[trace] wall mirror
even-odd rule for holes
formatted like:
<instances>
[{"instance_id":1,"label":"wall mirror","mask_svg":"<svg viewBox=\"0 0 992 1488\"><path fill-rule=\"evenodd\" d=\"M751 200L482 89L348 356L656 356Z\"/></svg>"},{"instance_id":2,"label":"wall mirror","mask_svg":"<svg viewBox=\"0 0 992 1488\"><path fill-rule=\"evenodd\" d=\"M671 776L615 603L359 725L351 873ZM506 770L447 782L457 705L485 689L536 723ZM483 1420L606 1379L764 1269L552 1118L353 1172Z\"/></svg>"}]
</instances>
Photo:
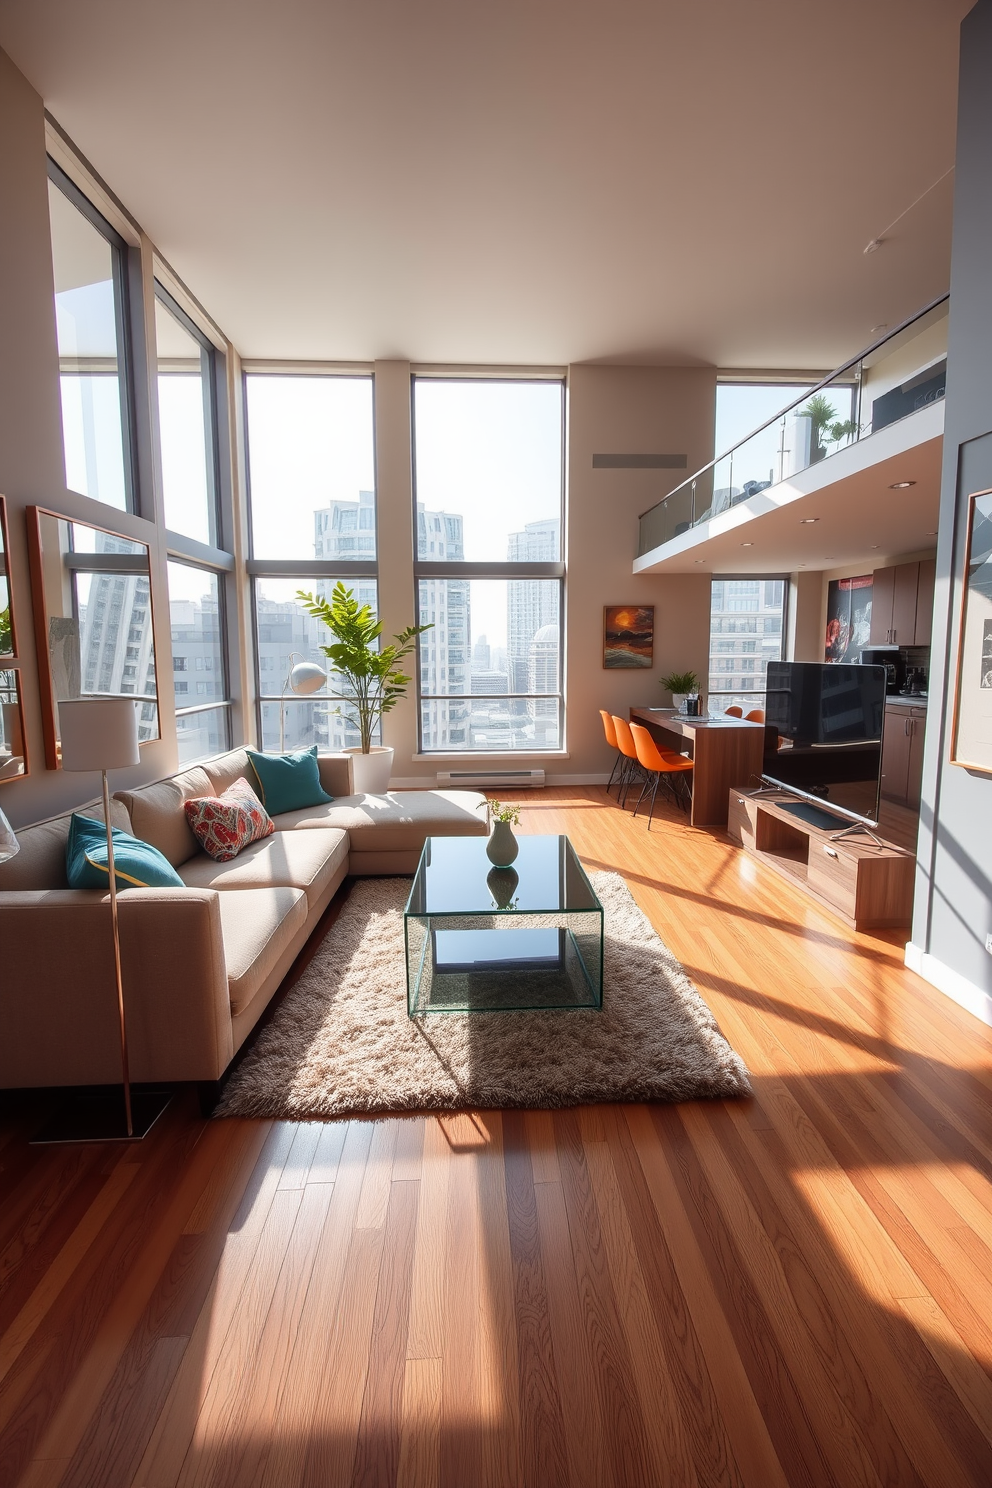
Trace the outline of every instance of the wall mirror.
<instances>
[{"instance_id":1,"label":"wall mirror","mask_svg":"<svg viewBox=\"0 0 992 1488\"><path fill-rule=\"evenodd\" d=\"M28 773L27 757L24 742L19 671L15 669L5 669L0 664L0 783L22 777Z\"/></svg>"},{"instance_id":2,"label":"wall mirror","mask_svg":"<svg viewBox=\"0 0 992 1488\"><path fill-rule=\"evenodd\" d=\"M160 737L148 546L140 541L38 508L28 508L28 527L47 767L60 768L58 702L89 696L133 696L137 706L139 744Z\"/></svg>"},{"instance_id":3,"label":"wall mirror","mask_svg":"<svg viewBox=\"0 0 992 1488\"><path fill-rule=\"evenodd\" d=\"M5 498L0 494L0 662L16 658L17 652L16 636L14 624L9 565L9 549L7 529Z\"/></svg>"}]
</instances>

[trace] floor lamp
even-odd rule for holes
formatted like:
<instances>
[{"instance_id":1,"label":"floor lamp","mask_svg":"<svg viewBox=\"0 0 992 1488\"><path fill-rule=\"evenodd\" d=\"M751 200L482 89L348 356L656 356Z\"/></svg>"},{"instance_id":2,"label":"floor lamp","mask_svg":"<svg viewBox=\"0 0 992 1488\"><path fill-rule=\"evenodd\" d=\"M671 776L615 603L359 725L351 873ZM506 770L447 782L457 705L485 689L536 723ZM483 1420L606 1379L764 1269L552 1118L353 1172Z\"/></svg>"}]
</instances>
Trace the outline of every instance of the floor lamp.
<instances>
[{"instance_id":1,"label":"floor lamp","mask_svg":"<svg viewBox=\"0 0 992 1488\"><path fill-rule=\"evenodd\" d=\"M282 690L280 705L280 752L285 752L285 706L287 699L287 690L298 696L306 696L315 693L327 680L327 674L318 664L301 660L291 666ZM298 653L290 652L290 663Z\"/></svg>"},{"instance_id":2,"label":"floor lamp","mask_svg":"<svg viewBox=\"0 0 992 1488\"><path fill-rule=\"evenodd\" d=\"M116 1093L109 1097L101 1091L80 1093L33 1141L37 1142L131 1141L143 1138L169 1102L169 1093L157 1091L133 1091L131 1087L120 949L117 888L107 771L135 766L139 763L136 709L131 698L93 697L58 703L62 767L69 772L101 772L104 816L106 826L111 925L113 941L123 1084L123 1104Z\"/></svg>"}]
</instances>

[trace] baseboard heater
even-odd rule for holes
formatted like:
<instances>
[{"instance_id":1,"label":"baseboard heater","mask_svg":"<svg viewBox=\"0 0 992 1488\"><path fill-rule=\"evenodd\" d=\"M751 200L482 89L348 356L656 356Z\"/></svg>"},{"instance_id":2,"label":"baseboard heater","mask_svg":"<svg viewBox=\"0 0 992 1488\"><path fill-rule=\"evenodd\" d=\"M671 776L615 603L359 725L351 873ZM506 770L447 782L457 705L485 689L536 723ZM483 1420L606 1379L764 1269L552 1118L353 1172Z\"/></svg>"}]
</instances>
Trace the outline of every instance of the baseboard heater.
<instances>
[{"instance_id":1,"label":"baseboard heater","mask_svg":"<svg viewBox=\"0 0 992 1488\"><path fill-rule=\"evenodd\" d=\"M441 771L437 773L437 786L444 788L533 788L546 786L544 769L518 770L488 770L461 770Z\"/></svg>"}]
</instances>

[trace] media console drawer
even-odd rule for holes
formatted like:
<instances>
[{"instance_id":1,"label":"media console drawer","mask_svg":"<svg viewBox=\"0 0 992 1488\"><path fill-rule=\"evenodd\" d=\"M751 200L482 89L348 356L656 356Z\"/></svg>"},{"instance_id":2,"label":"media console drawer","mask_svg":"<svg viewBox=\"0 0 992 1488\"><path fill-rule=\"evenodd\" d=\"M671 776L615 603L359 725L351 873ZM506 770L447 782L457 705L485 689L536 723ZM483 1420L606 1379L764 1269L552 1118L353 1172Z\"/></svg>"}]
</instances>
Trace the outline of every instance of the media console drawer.
<instances>
[{"instance_id":1,"label":"media console drawer","mask_svg":"<svg viewBox=\"0 0 992 1488\"><path fill-rule=\"evenodd\" d=\"M907 849L886 842L880 845L869 836L855 834L835 840L833 832L807 823L787 809L791 798L784 794L761 793L738 788L729 795L728 832L743 849L816 899L856 929L899 927L911 923L915 855Z\"/></svg>"}]
</instances>

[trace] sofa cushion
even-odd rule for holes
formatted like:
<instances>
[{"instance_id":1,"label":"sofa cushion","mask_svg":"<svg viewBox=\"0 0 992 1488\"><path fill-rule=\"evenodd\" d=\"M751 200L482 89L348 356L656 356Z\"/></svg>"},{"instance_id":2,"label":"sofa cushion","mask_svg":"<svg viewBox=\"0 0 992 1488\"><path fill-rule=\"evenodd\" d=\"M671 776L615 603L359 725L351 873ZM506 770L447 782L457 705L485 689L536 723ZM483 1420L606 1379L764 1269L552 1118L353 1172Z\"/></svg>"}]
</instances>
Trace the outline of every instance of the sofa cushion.
<instances>
[{"instance_id":1,"label":"sofa cushion","mask_svg":"<svg viewBox=\"0 0 992 1488\"><path fill-rule=\"evenodd\" d=\"M310 748L282 754L264 754L249 748L246 752L256 780L259 797L270 815L293 810L328 804L334 799L321 786L317 762L317 745Z\"/></svg>"},{"instance_id":2,"label":"sofa cushion","mask_svg":"<svg viewBox=\"0 0 992 1488\"><path fill-rule=\"evenodd\" d=\"M220 796L197 797L183 803L186 818L203 850L211 857L220 862L232 860L249 845L272 834L275 829L273 823L247 781L239 778Z\"/></svg>"},{"instance_id":3,"label":"sofa cushion","mask_svg":"<svg viewBox=\"0 0 992 1488\"><path fill-rule=\"evenodd\" d=\"M210 780L213 794L221 795L237 778L245 779L255 790L257 783L250 766L246 749L242 747L205 762L203 768Z\"/></svg>"},{"instance_id":4,"label":"sofa cushion","mask_svg":"<svg viewBox=\"0 0 992 1488\"><path fill-rule=\"evenodd\" d=\"M486 797L476 791L395 791L384 795L357 795L347 798L338 798L329 806L305 809L273 816L278 835L291 830L336 827L348 831L352 850L364 852L419 852L428 836L487 836L488 830Z\"/></svg>"},{"instance_id":5,"label":"sofa cushion","mask_svg":"<svg viewBox=\"0 0 992 1488\"><path fill-rule=\"evenodd\" d=\"M16 830L19 852L12 858L0 864L0 891L15 891L63 889L69 888L66 870L66 848L69 832L70 812L36 825ZM116 800L111 800L111 825L126 832L131 832L131 821L125 806ZM102 802L79 807L78 814L104 823Z\"/></svg>"},{"instance_id":6,"label":"sofa cushion","mask_svg":"<svg viewBox=\"0 0 992 1488\"><path fill-rule=\"evenodd\" d=\"M115 799L124 803L131 817L131 829L136 836L156 847L174 867L178 867L199 852L199 846L184 814L183 806L186 799L213 794L211 780L203 768L197 766L164 780L135 790L116 793Z\"/></svg>"},{"instance_id":7,"label":"sofa cushion","mask_svg":"<svg viewBox=\"0 0 992 1488\"><path fill-rule=\"evenodd\" d=\"M110 884L109 859L105 824L78 813L72 813L66 847L66 874L69 885L75 889L107 890ZM184 887L176 871L156 848L126 832L113 827L114 877L118 889L158 887Z\"/></svg>"},{"instance_id":8,"label":"sofa cushion","mask_svg":"<svg viewBox=\"0 0 992 1488\"><path fill-rule=\"evenodd\" d=\"M180 866L180 876L188 887L241 890L277 886L295 887L304 890L309 904L315 904L336 872L346 861L348 853L348 838L346 833L326 827L320 831L294 833L280 832L248 847L236 858L228 862L217 862L202 853Z\"/></svg>"},{"instance_id":9,"label":"sofa cushion","mask_svg":"<svg viewBox=\"0 0 992 1488\"><path fill-rule=\"evenodd\" d=\"M231 1009L235 1015L247 1007L307 919L307 898L301 890L283 886L247 889L239 894L219 894L219 900Z\"/></svg>"}]
</instances>

